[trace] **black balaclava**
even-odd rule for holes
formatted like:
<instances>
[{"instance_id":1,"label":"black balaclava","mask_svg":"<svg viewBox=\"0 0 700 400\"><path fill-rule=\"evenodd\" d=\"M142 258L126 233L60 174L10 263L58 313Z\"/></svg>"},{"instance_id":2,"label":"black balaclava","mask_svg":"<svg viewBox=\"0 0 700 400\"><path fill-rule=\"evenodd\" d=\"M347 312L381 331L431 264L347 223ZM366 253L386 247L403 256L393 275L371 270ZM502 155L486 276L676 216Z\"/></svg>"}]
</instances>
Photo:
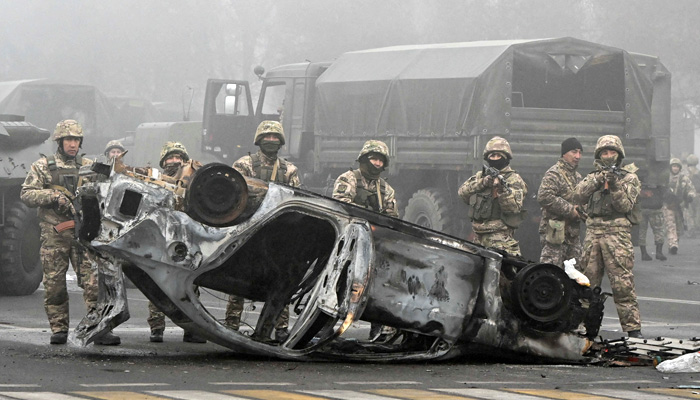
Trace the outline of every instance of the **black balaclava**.
<instances>
[{"instance_id":1,"label":"black balaclava","mask_svg":"<svg viewBox=\"0 0 700 400\"><path fill-rule=\"evenodd\" d=\"M485 158L490 167L492 167L498 169L499 171L508 166L510 161L507 156L501 154L502 156L500 159L496 160L492 160L487 157L491 154L489 152Z\"/></svg>"},{"instance_id":2,"label":"black balaclava","mask_svg":"<svg viewBox=\"0 0 700 400\"><path fill-rule=\"evenodd\" d=\"M374 180L378 179L382 171L384 171L384 168L378 168L373 165L370 161L368 155L366 155L359 159L360 165L360 170L363 176L368 179Z\"/></svg>"}]
</instances>

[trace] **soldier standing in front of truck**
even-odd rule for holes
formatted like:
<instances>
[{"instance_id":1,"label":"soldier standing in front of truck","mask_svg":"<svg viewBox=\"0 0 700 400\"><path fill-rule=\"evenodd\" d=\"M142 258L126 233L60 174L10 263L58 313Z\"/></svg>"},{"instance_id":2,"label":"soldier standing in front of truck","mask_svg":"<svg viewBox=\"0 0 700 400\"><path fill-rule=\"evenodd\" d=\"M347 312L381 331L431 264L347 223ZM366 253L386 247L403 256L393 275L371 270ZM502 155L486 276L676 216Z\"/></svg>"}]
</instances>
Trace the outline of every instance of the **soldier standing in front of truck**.
<instances>
[{"instance_id":1,"label":"soldier standing in front of truck","mask_svg":"<svg viewBox=\"0 0 700 400\"><path fill-rule=\"evenodd\" d=\"M285 137L281 123L277 121L262 121L257 128L254 138L254 144L259 147L258 152L244 156L234 162L233 167L244 176L260 179L267 182L273 182L296 187L300 187L300 181L298 175L298 168L290 162L278 156L278 151L285 143ZM238 331L240 325L242 313L244 306L244 297L230 294L227 306L225 320L225 326ZM285 341L289 335L288 327L289 321L289 306L286 305L275 326L275 339L281 342Z\"/></svg>"},{"instance_id":2,"label":"soldier standing in front of truck","mask_svg":"<svg viewBox=\"0 0 700 400\"><path fill-rule=\"evenodd\" d=\"M161 151L159 164L163 171L164 175L180 179L183 177L178 175L182 169L185 163L190 161L189 155L184 145L178 142L172 142L168 141L164 145ZM165 314L156 307L150 300L148 304L149 315L147 320L151 331L149 341L157 343L163 342L163 335L165 327ZM183 334L183 342L198 343L206 343L206 340L189 331L185 330ZM191 172L202 165L197 161L192 161L190 171ZM194 291L197 296L200 296L199 288L194 285Z\"/></svg>"},{"instance_id":3,"label":"soldier standing in front of truck","mask_svg":"<svg viewBox=\"0 0 700 400\"><path fill-rule=\"evenodd\" d=\"M93 164L91 160L82 158L78 153L82 146L83 132L81 125L76 120L65 120L58 123L54 132L54 140L59 144L56 153L50 156L43 156L33 164L22 186L21 199L28 207L38 207L41 232L41 241L40 256L43 269L44 305L52 333L50 340L50 344L66 344L69 326L69 300L66 281L69 261L78 277L78 284L83 290L83 299L89 313L95 310L98 296L97 265L92 255L76 241L74 218L75 210L72 203L79 185L79 170L81 166ZM94 340L96 344L107 345L120 345L120 338L109 331Z\"/></svg>"},{"instance_id":4,"label":"soldier standing in front of truck","mask_svg":"<svg viewBox=\"0 0 700 400\"><path fill-rule=\"evenodd\" d=\"M588 216L586 223L587 229L583 249L583 258L579 268L589 279L592 287L600 286L604 271L608 275L622 330L628 333L629 337L642 338L641 321L632 271L634 264L634 253L631 236L632 225L638 223L640 216L635 208L641 188L640 182L635 172L639 169L632 164L621 166L625 153L620 138L614 135L604 135L597 140L594 156L595 170L588 174L576 187L574 201L580 205L585 205Z\"/></svg>"},{"instance_id":5,"label":"soldier standing in front of truck","mask_svg":"<svg viewBox=\"0 0 700 400\"><path fill-rule=\"evenodd\" d=\"M580 233L580 224L584 216L583 211L573 203L573 198L575 187L582 179L580 174L576 171L582 154L582 146L578 139L571 137L561 143L561 158L545 174L538 190L537 200L542 209L542 217L539 230L542 247L540 262L553 264L562 267L565 260L574 259L580 261L581 252Z\"/></svg>"},{"instance_id":6,"label":"soldier standing in front of truck","mask_svg":"<svg viewBox=\"0 0 700 400\"><path fill-rule=\"evenodd\" d=\"M398 218L398 214L394 189L379 175L389 166L389 147L383 142L378 140L368 140L364 144L356 160L359 164L359 168L345 172L336 179L332 195L334 199L353 204L370 209L376 212ZM397 329L372 322L368 339L378 342L382 342L395 335Z\"/></svg>"},{"instance_id":7,"label":"soldier standing in front of truck","mask_svg":"<svg viewBox=\"0 0 700 400\"><path fill-rule=\"evenodd\" d=\"M475 242L483 246L495 248L517 256L521 255L519 244L514 237L515 230L524 219L523 203L527 192L527 186L518 173L509 166L513 156L510 146L506 139L496 136L488 141L483 152L483 157L487 164L482 171L478 172L461 185L458 191L459 196L470 205L469 214L475 236ZM496 170L498 174L488 173Z\"/></svg>"},{"instance_id":8,"label":"soldier standing in front of truck","mask_svg":"<svg viewBox=\"0 0 700 400\"><path fill-rule=\"evenodd\" d=\"M681 174L682 164L680 159L673 157L670 161L670 170L668 190L665 200L663 211L666 229L667 241L669 248L669 254L673 255L677 254L679 232L682 233L685 229L682 209L684 204L688 204L692 203L696 196L695 189L688 176Z\"/></svg>"}]
</instances>

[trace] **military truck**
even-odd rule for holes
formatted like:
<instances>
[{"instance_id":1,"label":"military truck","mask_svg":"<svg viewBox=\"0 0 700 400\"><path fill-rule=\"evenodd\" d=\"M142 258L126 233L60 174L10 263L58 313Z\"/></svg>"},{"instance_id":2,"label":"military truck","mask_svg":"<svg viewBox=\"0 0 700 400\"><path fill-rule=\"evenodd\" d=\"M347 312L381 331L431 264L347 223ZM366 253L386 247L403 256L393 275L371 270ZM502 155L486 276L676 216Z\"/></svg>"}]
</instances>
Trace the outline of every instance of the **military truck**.
<instances>
[{"instance_id":1,"label":"military truck","mask_svg":"<svg viewBox=\"0 0 700 400\"><path fill-rule=\"evenodd\" d=\"M624 50L571 38L536 40L489 41L392 47L344 53L333 62L305 62L256 71L263 82L254 113L247 81L208 80L201 137L201 151L230 164L237 157L251 150L254 126L263 119L281 120L288 140L281 154L299 165L305 186L328 195L334 178L352 166L364 141L371 138L386 141L392 155L388 178L396 190L403 219L439 231L463 237L469 232L464 202L457 196L457 187L483 166L482 152L485 144L492 136L506 137L515 155L511 165L524 177L530 191L525 205L530 216L517 232L526 258L539 258L539 237L537 233L540 211L535 198L542 175L559 158L561 141L575 135L585 147L580 170L585 174L592 166L592 151L599 136L612 133L621 137L629 160L646 172L649 182L665 183L670 143L670 73L656 57L629 53Z\"/></svg>"},{"instance_id":2,"label":"military truck","mask_svg":"<svg viewBox=\"0 0 700 400\"><path fill-rule=\"evenodd\" d=\"M0 295L28 295L36 290L42 279L42 270L39 257L40 239L40 231L36 211L27 207L20 199L21 184L23 183L32 163L38 159L40 153L49 154L53 152L53 142L49 141L50 132L25 121L23 116L11 115L0 115L0 187Z\"/></svg>"}]
</instances>

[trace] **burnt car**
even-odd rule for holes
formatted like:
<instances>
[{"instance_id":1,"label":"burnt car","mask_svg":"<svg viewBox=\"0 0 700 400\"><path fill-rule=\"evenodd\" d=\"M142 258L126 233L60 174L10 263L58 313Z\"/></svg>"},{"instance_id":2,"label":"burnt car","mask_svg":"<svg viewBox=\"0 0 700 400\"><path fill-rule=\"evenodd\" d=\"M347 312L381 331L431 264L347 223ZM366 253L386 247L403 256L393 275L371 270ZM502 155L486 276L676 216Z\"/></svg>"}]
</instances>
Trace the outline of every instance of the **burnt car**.
<instances>
[{"instance_id":1,"label":"burnt car","mask_svg":"<svg viewBox=\"0 0 700 400\"><path fill-rule=\"evenodd\" d=\"M203 166L186 179L168 178L125 166L118 158L113 165L94 164L92 182L80 187L78 235L101 257L99 309L86 316L70 338L82 346L128 318L128 309L121 271L178 326L237 352L297 360L436 360L483 352L574 362L590 362L588 352L601 325L604 297L599 288L580 286L558 266L528 262L454 237L300 189L244 177L228 166L214 163ZM250 335L230 329L195 296L194 286L265 303ZM359 339L350 328L359 320L397 327L396 335L381 343ZM271 338L276 320L288 304L293 311L289 337L281 342Z\"/></svg>"}]
</instances>

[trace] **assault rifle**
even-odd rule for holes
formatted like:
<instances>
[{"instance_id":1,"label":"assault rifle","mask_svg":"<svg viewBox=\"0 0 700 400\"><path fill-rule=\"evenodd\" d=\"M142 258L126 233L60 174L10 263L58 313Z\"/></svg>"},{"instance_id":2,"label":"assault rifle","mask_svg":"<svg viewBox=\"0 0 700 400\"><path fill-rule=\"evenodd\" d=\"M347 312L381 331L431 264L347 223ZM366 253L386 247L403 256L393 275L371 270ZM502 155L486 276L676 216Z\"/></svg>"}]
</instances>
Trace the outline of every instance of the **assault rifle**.
<instances>
[{"instance_id":1,"label":"assault rifle","mask_svg":"<svg viewBox=\"0 0 700 400\"><path fill-rule=\"evenodd\" d=\"M506 193L511 194L511 189L509 185L499 170L493 167L483 164L483 174L493 177L495 182L496 178L498 180L498 184L502 186L506 192Z\"/></svg>"},{"instance_id":2,"label":"assault rifle","mask_svg":"<svg viewBox=\"0 0 700 400\"><path fill-rule=\"evenodd\" d=\"M618 177L622 177L622 171L617 165L613 165L611 166L607 166L602 168L603 171L607 172L611 172ZM605 191L609 191L609 184L607 179L606 178L604 185L604 189Z\"/></svg>"}]
</instances>

